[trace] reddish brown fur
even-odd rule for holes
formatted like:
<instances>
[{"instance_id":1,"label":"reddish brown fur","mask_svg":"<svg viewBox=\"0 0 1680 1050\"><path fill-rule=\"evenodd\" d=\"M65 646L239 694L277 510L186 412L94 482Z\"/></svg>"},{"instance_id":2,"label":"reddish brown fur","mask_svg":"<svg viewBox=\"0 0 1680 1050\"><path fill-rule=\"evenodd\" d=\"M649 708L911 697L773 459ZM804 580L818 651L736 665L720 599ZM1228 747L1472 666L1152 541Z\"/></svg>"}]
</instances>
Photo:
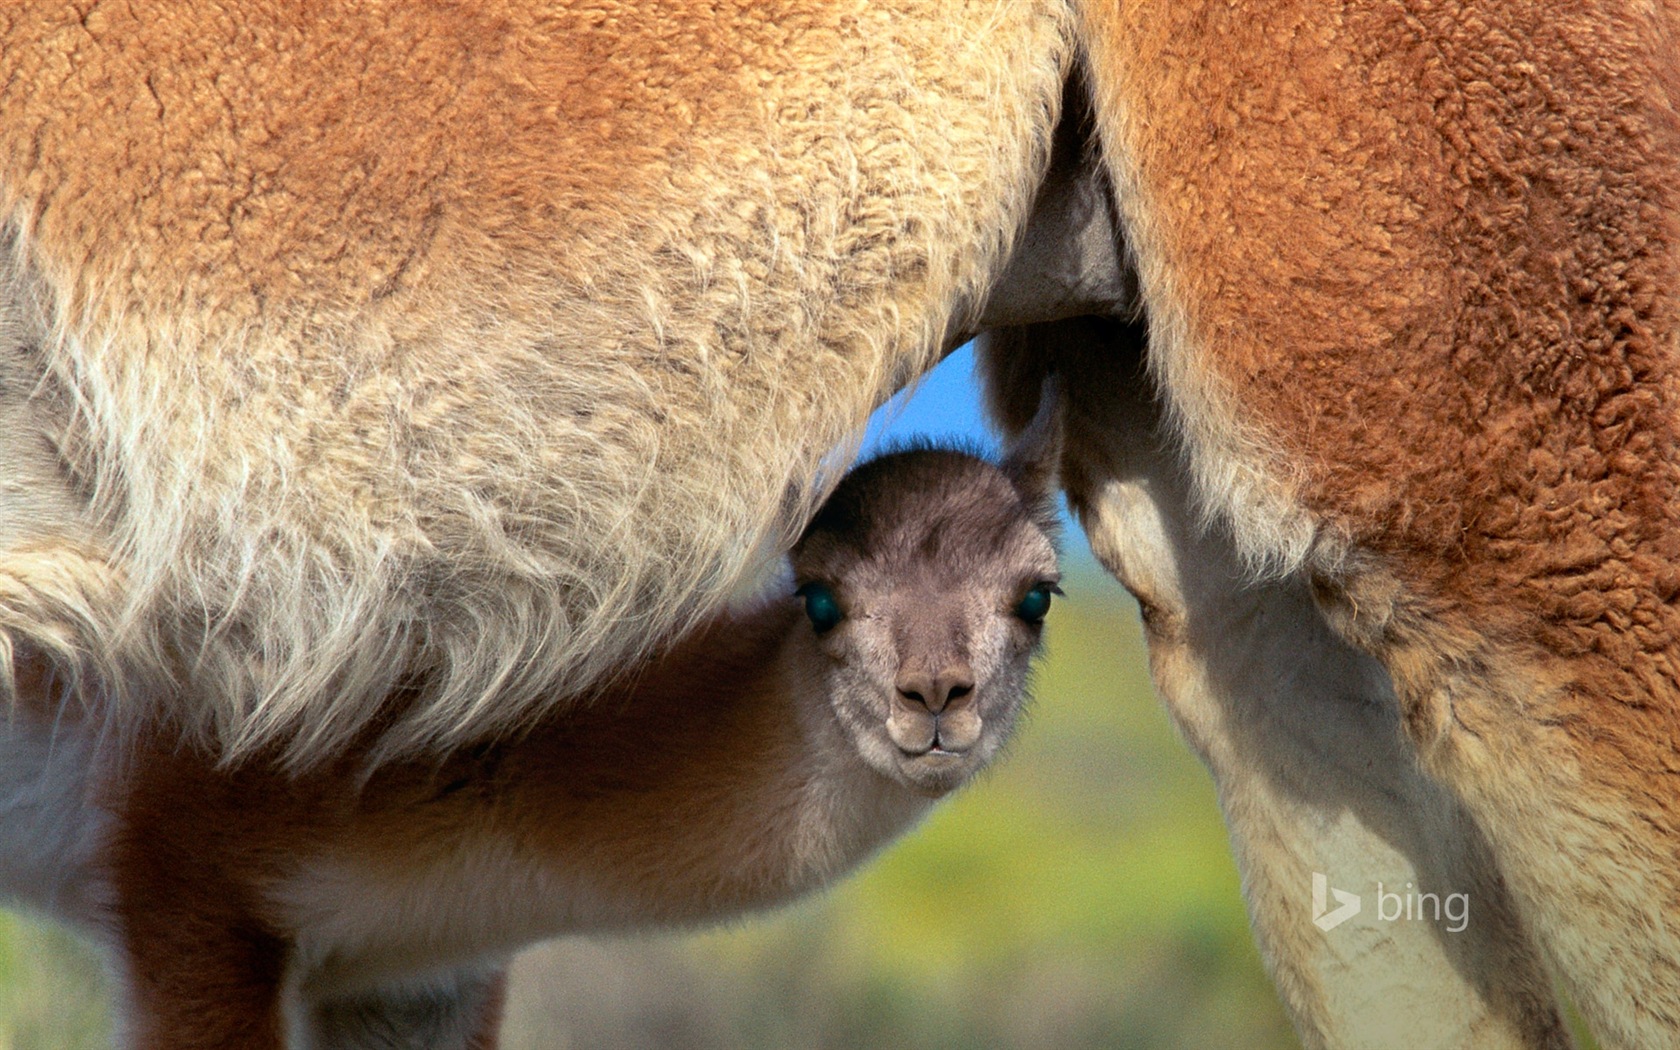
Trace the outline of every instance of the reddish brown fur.
<instances>
[{"instance_id":1,"label":"reddish brown fur","mask_svg":"<svg viewBox=\"0 0 1680 1050\"><path fill-rule=\"evenodd\" d=\"M921 813L936 794L888 777L851 752L857 745L834 720L824 662L842 663L861 640L824 648L796 602L782 597L754 610L721 616L590 707L541 722L519 738L372 769L360 754L298 776L282 772L282 748L228 770L212 747L153 733L140 751L101 773L100 787L116 829L104 855L137 1048L278 1050L286 1036L281 1007L289 980L323 999L310 1006L346 1032L380 1031L379 1002L359 999L370 977L333 966L373 966L378 984L468 966L560 929L663 925L717 918L777 903L833 879ZM1008 623L1005 654L992 637L939 641L999 660L969 685L987 700L991 737L1006 735L1040 629L1009 611L1054 568L1042 491L1026 496L1008 476L964 453L924 450L876 461L849 477L794 551L795 569L858 599L871 586L910 594L916 612L935 622L953 598L917 598L929 581L1001 576L988 616ZM476 1018L476 1046L493 1048L503 979L496 975L471 998L448 1003ZM348 933L360 920L406 924L371 949ZM923 654L913 640L896 653L907 667ZM895 607L877 606L859 619L896 616ZM883 719L894 680L887 676L879 702ZM328 954L311 958L313 932Z\"/></svg>"},{"instance_id":2,"label":"reddish brown fur","mask_svg":"<svg viewBox=\"0 0 1680 1050\"><path fill-rule=\"evenodd\" d=\"M1672 649L1680 629L1680 499L1676 498L1675 288L1680 286L1673 229L1680 147L1661 77L1673 66L1673 36L1665 22L1614 3L1538 19L1531 3L1337 9L1316 3L1285 6L1262 17L1209 5L1179 5L1105 25L1106 47L1137 69L1169 64L1196 75L1131 79L1125 104L1150 114L1131 150L1146 198L1128 207L1155 212L1176 285L1162 292L1190 303L1201 360L1304 468L1309 508L1399 576L1418 619L1438 619L1571 662L1585 746L1605 746L1636 778L1668 768L1676 722ZM1677 784L1660 777L1651 816L1672 830Z\"/></svg>"},{"instance_id":3,"label":"reddish brown fur","mask_svg":"<svg viewBox=\"0 0 1680 1050\"><path fill-rule=\"evenodd\" d=\"M399 876L440 851L467 855L512 841L588 870L648 923L683 921L762 904L762 888L778 882L782 843L762 839L769 829L754 776L787 735L775 708L786 700L763 689L741 688L762 674L797 608L783 604L756 623L703 632L639 682L632 693L608 699L562 724L541 727L524 740L432 761L383 766L359 792L360 763L348 758L332 771L291 780L259 762L225 773L210 753L159 742L135 759L116 805L121 832L110 860L137 1015L136 1046L185 1049L281 1046L279 996L290 933L265 896L307 855L356 857L371 882Z\"/></svg>"},{"instance_id":4,"label":"reddish brown fur","mask_svg":"<svg viewBox=\"0 0 1680 1050\"><path fill-rule=\"evenodd\" d=\"M1118 195L1151 316L1180 326L1152 343L1168 400L1183 414L1202 411L1189 387L1215 392L1237 425L1269 445L1333 555L1317 565L1319 594L1344 634L1385 661L1424 759L1483 819L1548 948L1598 1026L1629 1042L1680 1024L1674 1005L1622 982L1671 985L1680 969L1665 935L1625 913L1626 933L1589 932L1563 901L1600 882L1604 915L1675 899L1680 891L1680 487L1675 353L1680 144L1675 118L1677 51L1673 10L1618 4L1453 3L1203 5L1091 5L1084 10L1103 145L1121 173ZM1248 508L1203 494L1243 534Z\"/></svg>"},{"instance_id":5,"label":"reddish brown fur","mask_svg":"<svg viewBox=\"0 0 1680 1050\"><path fill-rule=\"evenodd\" d=\"M287 737L301 765L342 751L404 681L427 684L379 743L393 758L528 724L542 701L565 706L710 613L749 571L754 551L787 542L820 499L823 458L964 326L998 272L1043 171L1068 55L1066 11L1054 0L747 3L521 0L468 4L103 2L0 5L0 335L17 384L51 390L37 424L55 445L37 472L63 484L62 505L43 512L35 566L9 540L0 570L4 638L66 637L60 658L110 683L109 718L122 730L159 713L239 754Z\"/></svg>"},{"instance_id":6,"label":"reddish brown fur","mask_svg":"<svg viewBox=\"0 0 1680 1050\"><path fill-rule=\"evenodd\" d=\"M1240 3L1077 4L1094 112L1152 331L1154 365L1209 504L1254 556L1314 572L1318 600L1344 636L1383 660L1419 752L1483 825L1524 915L1596 1025L1632 1045L1678 1027L1680 854L1680 545L1675 386L1677 5L1454 0ZM375 338L356 365L306 360L320 333L363 325L419 344L484 304L543 317L556 299L597 312L661 289L580 278L667 247L631 221L641 207L695 203L716 185L660 185L711 168L682 162L692 150L729 151L765 81L797 77L844 21L834 10L790 2L773 10L692 5L668 20L631 9L523 18L514 4L463 9L400 4L382 12L392 46L364 48L353 6L264 4L202 26L174 5L15 5L0 11L3 190L59 311L79 336L117 335L134 369L187 382L223 352L208 338L179 372L157 367L176 326L210 336L258 320L286 330L280 375L234 388L233 404L293 369L346 380L289 386L312 396L335 389L354 424L313 441L329 410L294 434L299 480L323 494L339 477L376 487L382 472L339 469L358 443L379 447L383 416L349 394L362 374L423 387L414 422L493 402L498 376L445 381ZM985 247L944 267L915 235L921 218L879 221L840 247L882 249L869 299L851 274L795 289L730 332L780 346L781 318L833 292L833 316L908 311L927 331L851 325L808 331L792 361L847 360L828 371L731 373L732 411L773 390L783 398L741 427L686 430L629 413L664 478L817 420L836 438L889 376L904 377L989 270ZM1259 448L1244 477L1267 477L1319 547L1280 554L1272 508L1207 479ZM644 365L655 404L674 403L699 352L670 369L662 332ZM815 460L789 454L724 464L775 491ZM1016 114L993 153L1029 155L1043 126ZM1016 214L1005 208L955 238L996 242ZM921 172L926 150L873 170L887 182ZM909 135L888 117L861 137L898 144ZM764 273L742 271L743 302L763 300ZM354 510L389 511L384 493L356 492ZM535 64L502 43L519 37L551 59ZM1062 64L1053 28L1037 43L1050 68ZM723 434L698 453L673 435ZM658 587L694 561L672 553ZM893 194L848 197L891 213ZM308 550L330 561L341 532ZM307 729L331 740L325 706ZM139 428L106 440L132 452ZM757 265L737 240L722 253ZM1017 176L986 184L1028 193ZM913 310L911 285L936 302ZM251 115L287 113L283 128Z\"/></svg>"},{"instance_id":7,"label":"reddish brown fur","mask_svg":"<svg viewBox=\"0 0 1680 1050\"><path fill-rule=\"evenodd\" d=\"M393 4L381 9L378 41L369 41L362 5L321 0L294 4L267 0L209 14L172 3L23 4L0 14L9 57L0 152L30 160L9 170L0 211L19 199L33 202L36 237L54 246L51 265L76 276L72 311L96 299L100 310L151 313L164 303L213 305L223 324L257 317L276 290L332 315L432 281L460 281L463 271L437 273L427 260L496 258L509 271L565 265L582 274L594 252L623 252L624 218L649 205L674 153L687 149L697 114L721 127L754 103L736 55L797 31L807 16L777 20L726 5L697 20L627 5L613 10L500 2L468 5ZM236 156L249 190L223 211L224 169L200 167ZM453 220L460 201L472 201L470 225ZM111 301L110 277L120 274L125 301ZM243 290L214 279L225 272L242 274ZM431 240L417 245L409 234L425 228ZM286 125L264 126L277 113Z\"/></svg>"}]
</instances>

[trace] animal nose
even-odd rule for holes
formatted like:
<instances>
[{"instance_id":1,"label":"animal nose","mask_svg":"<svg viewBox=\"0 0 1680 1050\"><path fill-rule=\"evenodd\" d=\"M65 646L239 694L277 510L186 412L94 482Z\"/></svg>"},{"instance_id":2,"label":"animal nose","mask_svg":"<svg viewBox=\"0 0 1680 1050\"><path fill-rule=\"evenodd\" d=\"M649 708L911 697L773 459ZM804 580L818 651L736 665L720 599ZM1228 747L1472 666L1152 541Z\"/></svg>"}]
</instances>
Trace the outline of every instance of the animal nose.
<instances>
[{"instance_id":1,"label":"animal nose","mask_svg":"<svg viewBox=\"0 0 1680 1050\"><path fill-rule=\"evenodd\" d=\"M965 700L973 693L974 681L971 669L965 665L953 665L937 672L909 671L900 674L896 683L898 694L905 703L925 708L929 713L937 715L947 710L965 706Z\"/></svg>"}]
</instances>

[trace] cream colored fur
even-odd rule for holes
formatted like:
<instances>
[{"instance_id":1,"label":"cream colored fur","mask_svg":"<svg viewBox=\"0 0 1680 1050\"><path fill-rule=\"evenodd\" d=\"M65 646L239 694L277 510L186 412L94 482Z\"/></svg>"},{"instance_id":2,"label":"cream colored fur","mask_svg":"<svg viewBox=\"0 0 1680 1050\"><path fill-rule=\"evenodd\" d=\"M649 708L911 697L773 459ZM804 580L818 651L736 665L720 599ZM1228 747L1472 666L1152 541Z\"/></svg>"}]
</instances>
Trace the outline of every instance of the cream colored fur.
<instances>
[{"instance_id":1,"label":"cream colored fur","mask_svg":"<svg viewBox=\"0 0 1680 1050\"><path fill-rule=\"evenodd\" d=\"M1680 840L1674 750L1680 681L1676 676L1674 307L1675 4L1581 8L1477 1L1447 5L1274 5L1264 21L1230 4L1079 5L1097 128L1149 327L1149 370L1183 479L1172 546L1224 536L1230 584L1197 617L1241 639L1245 607L1275 628L1312 600L1286 650L1314 652L1320 630L1382 667L1403 742L1366 777L1400 784L1421 769L1459 813L1420 836L1433 854L1491 859L1503 936L1529 940L1607 1046L1673 1046L1680 1037ZM1224 657L1156 658L1163 691L1176 708L1241 706L1241 684L1196 685ZM1498 951L1468 969L1478 984L1515 980L1522 1038L1556 1037L1533 964L1506 974ZM1230 805L1282 824L1292 808L1213 747L1207 755ZM1272 744L1260 725L1237 724L1226 733L1274 777L1292 766L1290 738L1314 738L1304 710L1291 709L1292 733ZM1380 1012L1369 1000L1323 993L1306 997L1342 1033ZM1547 474L1547 450L1619 449L1608 461ZM1356 972L1372 988L1424 981L1425 967L1405 967L1390 981L1376 962ZM1246 887L1263 943L1270 941L1263 884ZM1145 575L1115 535L1110 568ZM1314 851L1331 853L1339 834L1332 828L1301 838ZM1291 993L1292 951L1273 963L1287 1000ZM1070 388L1101 391L1113 374L1102 367ZM1087 453L1099 463L1115 436L1098 431ZM1547 221L1554 186L1570 217ZM1626 418L1590 406L1639 403ZM1328 796L1352 808L1358 782ZM1241 855L1253 830L1232 819ZM1315 675L1340 678L1326 652Z\"/></svg>"},{"instance_id":2,"label":"cream colored fur","mask_svg":"<svg viewBox=\"0 0 1680 1050\"><path fill-rule=\"evenodd\" d=\"M1280 441L1240 414L1240 392L1229 388L1215 370L1203 366L1200 355L1209 339L1199 337L1192 312L1196 296L1175 286L1179 276L1168 266L1157 215L1138 205L1136 164L1123 143L1130 125L1150 118L1128 106L1123 77L1147 78L1151 72L1131 69L1124 55L1116 54L1100 29L1103 15L1082 9L1082 34L1099 73L1094 82L1095 106L1105 115L1094 126L1139 289L1138 309L1147 303L1152 351L1148 361L1168 395L1163 404L1172 418L1175 440L1181 441L1193 482L1189 487L1200 526L1219 525L1229 530L1247 571L1262 577L1280 577L1299 569L1315 557L1335 561L1335 547L1299 501L1297 469L1280 450Z\"/></svg>"},{"instance_id":3,"label":"cream colored fur","mask_svg":"<svg viewBox=\"0 0 1680 1050\"><path fill-rule=\"evenodd\" d=\"M1415 703L1402 700L1407 678L1435 661L1427 640L1387 646L1387 666L1355 646L1397 619L1377 573L1357 592L1336 591L1308 572L1256 579L1228 530L1204 520L1192 492L1195 478L1144 365L1142 329L1086 319L995 334L986 351L996 398L1017 402L1045 367L1066 370L1066 448L1061 477L1098 558L1137 596L1143 608L1156 687L1218 786L1261 952L1305 1041L1315 1046L1571 1046L1552 997L1555 972L1607 1046L1645 1047L1672 1043L1680 1010L1675 998L1680 945L1673 936L1674 868L1621 800L1608 803L1586 788L1582 769L1543 715L1561 685L1490 650L1471 650L1459 674ZM1463 929L1379 915L1378 882L1384 892L1463 893L1471 913ZM1313 873L1364 900L1361 914L1328 931L1313 925ZM1117 371L1132 381L1105 385L1095 379Z\"/></svg>"},{"instance_id":4,"label":"cream colored fur","mask_svg":"<svg viewBox=\"0 0 1680 1050\"><path fill-rule=\"evenodd\" d=\"M1020 2L742 5L553 5L548 23L499 0L466 8L321 6L312 34L282 2L162 3L8 6L0 23L0 658L46 656L98 718L124 733L158 716L240 758L279 743L300 768L341 754L396 686L419 690L375 757L437 749L570 707L712 610L800 526L865 412L963 334L988 326L1147 308L1159 410L1110 405L1111 371L1074 392L1097 429L1070 451L1070 487L1104 562L1148 601L1161 692L1220 784L1262 948L1305 1035L1320 1044L1375 1042L1395 1017L1442 1041L1555 1043L1559 1031L1535 959L1543 952L1605 1038L1630 1047L1672 1042L1679 1022L1673 835L1642 824L1555 723L1570 675L1401 602L1400 585L1308 506L1310 433L1272 432L1225 363L1276 367L1253 314L1211 322L1216 304L1334 303L1345 274L1306 247L1345 248L1408 287L1352 278L1352 314L1387 296L1375 329L1331 327L1315 361L1361 361L1458 310L1549 361L1551 305L1614 344L1620 309L1556 300L1542 273L1509 334L1431 267L1469 242L1452 192L1443 217L1412 209L1439 180L1475 198L1494 257L1564 259L1589 233L1567 221L1528 245L1498 194L1504 153L1533 147L1590 203L1645 168L1529 136L1489 108L1477 135L1455 137L1453 110L1408 97L1445 125L1414 154L1406 109L1378 128L1360 123L1387 40L1457 47L1442 94L1480 92L1478 30L1429 5L1280 8L1278 41L1324 67L1298 76L1266 40L1255 54L1199 56L1251 98L1196 99L1195 70L1157 68L1118 49L1206 13L1210 33L1252 24L1226 6ZM1349 925L1323 937L1295 911L1315 864L1467 886L1486 922L1461 935ZM1663 125L1608 117L1666 106L1660 68L1617 103L1593 94L1598 72L1642 76L1637 47L1613 62L1572 45L1506 71L1557 74L1555 127L1665 149ZM1082 70L1090 87L1101 164L1075 149L1046 171L1064 76ZM1592 261L1605 289L1664 250L1624 225ZM1657 224L1661 178L1645 176L1651 196L1602 213ZM1502 85L1513 119L1545 115L1545 97ZM1209 157L1223 168L1198 186L1162 157ZM1321 455L1320 472L1382 438L1380 419L1361 438ZM1199 226L1201 251L1175 256L1171 223ZM1136 104L1148 94L1189 104L1172 117ZM1650 41L1606 17L1598 37ZM1455 273L1500 263L1464 248ZM1487 4L1508 31L1531 12ZM1222 270L1217 248L1236 244L1246 264ZM1322 96L1267 95L1312 80ZM1442 499L1400 492L1423 515ZM1267 283L1268 252L1293 262Z\"/></svg>"},{"instance_id":5,"label":"cream colored fur","mask_svg":"<svg viewBox=\"0 0 1680 1050\"><path fill-rule=\"evenodd\" d=\"M73 676L91 670L95 682L120 678L108 646L97 641L108 633L109 610L121 599L121 573L108 561L82 487L62 457L62 442L70 409L61 388L43 376L37 350L44 336L36 308L39 289L0 263L0 450L0 563L0 673L0 696L12 699L11 661L18 646L51 654L64 673ZM0 241L0 260L9 258L7 245Z\"/></svg>"},{"instance_id":6,"label":"cream colored fur","mask_svg":"<svg viewBox=\"0 0 1680 1050\"><path fill-rule=\"evenodd\" d=\"M124 975L126 1044L147 1050L481 1046L485 988L513 951L553 934L696 924L778 904L837 880L991 762L1014 729L1043 618L1018 612L1023 596L1052 588L1059 577L1047 508L1056 447L1049 427L1008 475L965 454L920 449L863 466L800 540L782 586L757 606L724 614L593 712L558 715L525 738L363 774L352 764L292 777L274 769L218 770L213 752L184 755L167 739L136 757L100 748L98 723L15 710L0 731L0 891L75 924L104 944ZM789 581L829 588L841 613L830 622L802 609ZM206 988L221 989L204 1010L182 1009ZM906 739L902 725L926 725Z\"/></svg>"},{"instance_id":7,"label":"cream colored fur","mask_svg":"<svg viewBox=\"0 0 1680 1050\"><path fill-rule=\"evenodd\" d=\"M1494 852L1517 912L1604 1047L1672 1046L1680 1037L1680 873L1670 852L1666 829L1654 829L1631 811L1627 794L1608 795L1591 779L1565 728L1547 714L1568 688L1565 672L1539 670L1491 647L1471 647L1461 669L1402 709L1420 766L1454 788ZM1367 592L1323 603L1329 623L1354 640L1386 617L1379 584ZM1396 680L1402 682L1436 660L1428 645L1418 645L1403 628L1396 634L1407 640L1389 660Z\"/></svg>"},{"instance_id":8,"label":"cream colored fur","mask_svg":"<svg viewBox=\"0 0 1680 1050\"><path fill-rule=\"evenodd\" d=\"M1505 886L1483 831L1449 792L1416 767L1401 727L1393 688L1379 663L1335 637L1299 574L1256 583L1226 529L1204 527L1191 494L1192 477L1143 370L1136 333L1114 325L1073 322L996 335L987 353L1035 355L1074 369L1066 384L1064 484L1097 558L1137 596L1144 609L1155 686L1177 725L1214 775L1260 949L1303 1041L1313 1047L1568 1047L1545 967ZM1467 894L1470 920L1456 932L1448 922L1381 921L1375 903L1378 882L1386 889ZM1326 932L1313 924L1313 873L1363 899L1362 913ZM1127 380L1102 386L1088 381L1098 369Z\"/></svg>"},{"instance_id":9,"label":"cream colored fur","mask_svg":"<svg viewBox=\"0 0 1680 1050\"><path fill-rule=\"evenodd\" d=\"M619 164L601 170L598 207L549 186L579 171L565 137L580 128L536 109L511 114L533 122L500 138L483 126L444 126L453 144L437 170L386 186L383 171L343 204L392 228L300 230L316 242L275 243L322 202L243 196L260 171L225 170L196 155L163 154L157 188L133 162L102 196L44 182L52 165L0 177L9 269L40 294L5 301L36 331L34 366L72 406L59 437L83 483L101 554L122 584L56 597L85 614L71 647L124 671L106 682L117 718L158 713L215 736L234 757L283 738L300 763L341 751L396 686L417 686L422 697L380 745L390 755L508 728L590 689L713 608L739 581L761 543L785 543L823 491L823 458L886 396L931 364L946 339L968 324L1023 221L1044 167L1069 58L1067 17L1056 2L916 3L825 6L791 37L771 9L743 8L727 56L682 34L708 31L716 12L671 8L635 47L671 48L674 63L739 62L731 82L754 85L746 104L692 114L633 83L611 119L674 145L651 183ZM172 77L223 84L229 138L286 125L293 102L267 84L315 53L222 51L212 6L175 4L169 18L131 27L114 8L94 11L74 48L80 67L165 67L134 90L157 94L161 113L114 128L115 136L168 135L200 118ZM169 191L177 177L199 188L198 208L230 209L233 236L287 255L281 268L242 278L195 230L203 218ZM414 28L415 8L398 17L343 15L373 51L477 30L466 19ZM0 44L33 77L61 45L45 8L19 15ZM405 116L408 95L381 97L377 80L347 97L339 129L358 136ZM89 100L57 81L28 114L46 151ZM392 238L409 239L397 273L340 273L323 244L349 236L351 262ZM0 560L0 592L39 593L41 570L15 550ZM292 19L285 5L241 4L233 21L257 36ZM462 108L474 92L546 72L539 58L462 86ZM132 196L134 211L97 212L102 220L147 227L66 230L59 223ZM532 53L583 45L562 23L528 28ZM387 164L420 154L430 140L384 143ZM57 579L83 576L85 553L65 549ZM341 144L278 140L272 147L324 153ZM222 149L221 123L184 148ZM204 254L207 264L142 255L155 250ZM592 74L595 91L619 89L611 68ZM25 636L48 616L19 612Z\"/></svg>"}]
</instances>

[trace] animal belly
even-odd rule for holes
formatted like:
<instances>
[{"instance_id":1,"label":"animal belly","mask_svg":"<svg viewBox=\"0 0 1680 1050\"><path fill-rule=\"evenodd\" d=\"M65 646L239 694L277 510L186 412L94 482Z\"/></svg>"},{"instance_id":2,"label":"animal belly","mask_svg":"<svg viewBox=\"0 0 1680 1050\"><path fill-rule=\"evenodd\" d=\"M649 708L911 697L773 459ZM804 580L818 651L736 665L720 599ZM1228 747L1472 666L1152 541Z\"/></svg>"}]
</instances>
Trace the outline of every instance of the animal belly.
<instances>
[{"instance_id":1,"label":"animal belly","mask_svg":"<svg viewBox=\"0 0 1680 1050\"><path fill-rule=\"evenodd\" d=\"M294 981L310 995L323 998L351 995L416 981L511 954L538 941L568 933L626 924L625 905L586 879L547 865L534 865L510 851L475 849L453 850L397 868L338 859L310 862L274 891L271 901L284 927L294 930Z\"/></svg>"},{"instance_id":2,"label":"animal belly","mask_svg":"<svg viewBox=\"0 0 1680 1050\"><path fill-rule=\"evenodd\" d=\"M173 18L99 7L86 19L44 4L13 16L0 42L0 213L41 282L53 324L43 358L76 393L75 448L112 525L139 631L133 657L174 649L195 653L188 717L251 749L310 728L293 750L323 755L351 741L393 689L427 682L388 745L474 737L524 719L540 697L576 693L726 596L762 541L778 537L811 503L819 462L882 398L927 367L996 274L1042 174L1068 59L1066 12L1046 2L846 4L652 5L607 22L593 4L500 4L298 14L282 2L249 4L227 25L178 0Z\"/></svg>"}]
</instances>

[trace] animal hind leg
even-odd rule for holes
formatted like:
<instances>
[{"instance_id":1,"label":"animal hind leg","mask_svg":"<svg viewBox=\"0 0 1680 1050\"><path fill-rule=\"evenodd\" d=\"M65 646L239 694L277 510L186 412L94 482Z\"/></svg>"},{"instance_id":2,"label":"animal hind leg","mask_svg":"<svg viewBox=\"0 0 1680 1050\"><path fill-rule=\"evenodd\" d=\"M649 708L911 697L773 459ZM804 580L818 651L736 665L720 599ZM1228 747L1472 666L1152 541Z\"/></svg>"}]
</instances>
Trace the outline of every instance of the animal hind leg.
<instances>
[{"instance_id":1,"label":"animal hind leg","mask_svg":"<svg viewBox=\"0 0 1680 1050\"><path fill-rule=\"evenodd\" d=\"M123 895L121 886L135 884L133 869L119 880L123 985L121 1010L124 1046L137 1050L283 1050L286 1041L281 992L285 952L280 942L222 912L222 905L237 898L199 886L187 886L157 869L143 894Z\"/></svg>"},{"instance_id":2,"label":"animal hind leg","mask_svg":"<svg viewBox=\"0 0 1680 1050\"><path fill-rule=\"evenodd\" d=\"M1171 715L1215 778L1261 953L1303 1041L1310 1046L1566 1047L1570 1042L1551 994L1550 983L1478 825L1452 793L1417 768L1388 676L1377 661L1335 637L1302 579L1251 582L1226 535L1201 525L1189 500L1185 471L1139 365L1140 330L1084 319L1006 332L992 338L984 358L1007 424L1028 419L1040 372L1051 365L1063 374L1066 440L1062 479L1098 558L1141 600L1156 686ZM1418 904L1413 915L1396 911L1401 896ZM1358 896L1358 914L1331 889Z\"/></svg>"},{"instance_id":3,"label":"animal hind leg","mask_svg":"<svg viewBox=\"0 0 1680 1050\"><path fill-rule=\"evenodd\" d=\"M507 982L507 965L500 965L488 971L462 970L421 987L387 990L321 1000L308 1006L306 1050L497 1050Z\"/></svg>"},{"instance_id":4,"label":"animal hind leg","mask_svg":"<svg viewBox=\"0 0 1680 1050\"><path fill-rule=\"evenodd\" d=\"M1099 134L1151 322L1150 358L1195 471L1197 498L1232 526L1247 555L1280 571L1306 566L1327 623L1388 670L1412 748L1484 834L1523 922L1602 1041L1629 1046L1673 1046L1680 1037L1680 409L1679 147L1675 4L1322 4L1296 0L1257 20L1221 3L1081 5L1082 33Z\"/></svg>"}]
</instances>

